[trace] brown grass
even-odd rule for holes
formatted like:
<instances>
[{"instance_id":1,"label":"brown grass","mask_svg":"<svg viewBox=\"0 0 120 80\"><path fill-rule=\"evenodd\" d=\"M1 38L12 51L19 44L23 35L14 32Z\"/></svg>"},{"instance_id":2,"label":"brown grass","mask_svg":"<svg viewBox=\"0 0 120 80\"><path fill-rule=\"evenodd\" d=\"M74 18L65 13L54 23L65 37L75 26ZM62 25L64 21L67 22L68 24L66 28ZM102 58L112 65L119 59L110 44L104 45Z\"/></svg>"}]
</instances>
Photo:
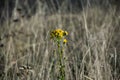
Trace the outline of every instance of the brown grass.
<instances>
[{"instance_id":1,"label":"brown grass","mask_svg":"<svg viewBox=\"0 0 120 80\"><path fill-rule=\"evenodd\" d=\"M67 59L65 63L66 80L116 80L120 79L120 66L119 62L120 58L120 39L120 27L119 29L120 23L120 15L116 15L115 10L114 8L110 8L110 9L106 11L97 6L96 7L90 8L84 8L84 10L79 13L73 14L72 13L66 14L60 14L58 13L50 15L45 15L44 12L42 13L39 12L40 10L33 16L29 20L25 19L23 19L19 22L16 23L11 21L10 24L4 24L0 32L2 38L1 42L5 46L0 48L0 54L4 55L5 61L4 59L5 71L4 80L18 80L18 76L17 78L16 74L18 71L18 66L21 65L25 64L29 64L33 66L34 74L33 72L32 76L28 76L28 80L57 80L57 71L54 65L53 61L55 61L55 59L53 55L53 51L55 47L53 43L50 39L50 34L49 36L50 31L57 28L61 28L68 31L69 35L67 38L68 39L68 43L65 50L65 55ZM51 73L52 70L52 75Z\"/></svg>"}]
</instances>

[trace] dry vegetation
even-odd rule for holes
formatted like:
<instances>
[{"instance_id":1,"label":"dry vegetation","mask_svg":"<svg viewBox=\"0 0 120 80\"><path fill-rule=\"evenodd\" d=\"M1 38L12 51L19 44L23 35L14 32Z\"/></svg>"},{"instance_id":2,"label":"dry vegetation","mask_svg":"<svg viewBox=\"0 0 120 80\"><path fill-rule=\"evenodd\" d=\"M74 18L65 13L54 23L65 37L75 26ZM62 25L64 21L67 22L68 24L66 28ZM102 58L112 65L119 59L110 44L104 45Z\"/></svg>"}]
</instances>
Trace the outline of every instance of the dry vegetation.
<instances>
[{"instance_id":1,"label":"dry vegetation","mask_svg":"<svg viewBox=\"0 0 120 80\"><path fill-rule=\"evenodd\" d=\"M27 74L29 75L22 80L57 80L57 70L55 66L54 65L55 58L53 54L56 47L50 39L50 31L59 28L68 31L69 35L67 36L68 42L65 49L65 53L64 54L66 58L65 65L65 70L66 80L119 80L120 78L120 62L119 64L120 58L120 15L116 13L115 8L112 7L107 10L100 8L100 6L95 6L93 7L85 7L81 12L72 14L72 13L63 14L57 13L50 15L46 15L44 11L40 8L36 14L34 15L29 19L23 19L22 17L21 21L17 22L12 22L12 18L9 24L6 20L5 24L1 26L0 33L1 38L0 45L0 68L1 80L19 80L19 78L17 74L19 71L18 69L20 65L31 65L33 69L32 70L31 74ZM4 74L2 74L3 69L4 70Z\"/></svg>"}]
</instances>

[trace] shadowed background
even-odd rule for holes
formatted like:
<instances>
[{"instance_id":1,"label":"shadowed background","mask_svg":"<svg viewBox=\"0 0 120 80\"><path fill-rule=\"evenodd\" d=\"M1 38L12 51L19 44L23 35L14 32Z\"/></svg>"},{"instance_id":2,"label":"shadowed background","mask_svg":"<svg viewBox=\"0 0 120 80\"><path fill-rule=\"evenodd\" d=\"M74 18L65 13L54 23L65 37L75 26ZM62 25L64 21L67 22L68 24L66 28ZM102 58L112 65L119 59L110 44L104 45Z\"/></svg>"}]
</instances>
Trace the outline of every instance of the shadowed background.
<instances>
[{"instance_id":1,"label":"shadowed background","mask_svg":"<svg viewBox=\"0 0 120 80\"><path fill-rule=\"evenodd\" d=\"M66 80L87 80L85 79L94 80L118 80L120 77L120 62L119 64L120 56L120 28L119 29L120 23L119 0L1 0L0 3L0 70L0 78L3 80L19 80L19 77L17 75L19 66L24 64L28 65L32 65L34 72L32 75L28 75L28 80L57 80L57 71L55 63L54 63L56 58L53 53L54 53L55 45L50 39L49 35L51 30L58 28L62 28L64 30L68 31L69 34L67 38L68 42L66 46L64 55L66 58L65 66Z\"/></svg>"}]
</instances>

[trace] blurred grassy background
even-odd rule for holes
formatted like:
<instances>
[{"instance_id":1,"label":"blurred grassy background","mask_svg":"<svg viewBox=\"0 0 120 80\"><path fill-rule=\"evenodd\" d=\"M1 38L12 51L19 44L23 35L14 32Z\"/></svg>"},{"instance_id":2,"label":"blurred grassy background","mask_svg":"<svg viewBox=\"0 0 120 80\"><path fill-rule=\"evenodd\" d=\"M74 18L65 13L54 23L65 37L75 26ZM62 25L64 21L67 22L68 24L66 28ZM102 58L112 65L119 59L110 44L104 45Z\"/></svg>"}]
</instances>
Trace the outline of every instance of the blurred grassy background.
<instances>
[{"instance_id":1,"label":"blurred grassy background","mask_svg":"<svg viewBox=\"0 0 120 80\"><path fill-rule=\"evenodd\" d=\"M59 8L59 10L58 11L54 11L54 7L49 13L46 11L49 11L49 7L45 7L48 5L44 5L41 3L39 3L36 14L30 17L29 19L25 17L24 18L19 16L19 20L18 22L14 22L12 18L11 19L6 21L1 25L0 30L0 37L1 35L0 44L0 76L1 80L19 80L19 79L16 74L18 71L18 67L25 64L32 65L34 73L33 72L31 77L31 75L27 77L27 80L57 80L57 71L58 71L54 65L53 60L55 60L55 58L53 54L56 47L50 39L50 31L54 29L60 28L64 30L68 31L69 35L67 36L68 42L65 48L65 52L64 54L67 59L66 58L65 66L66 80L119 80L120 78L120 62L119 64L120 58L120 15L118 10L117 12L116 6L109 4L108 3L109 7L105 5L99 5L94 3L94 2L81 8L82 9L72 6L73 7L68 6L70 10L67 11L66 7L67 3L69 5L66 0L63 6Z\"/></svg>"}]
</instances>

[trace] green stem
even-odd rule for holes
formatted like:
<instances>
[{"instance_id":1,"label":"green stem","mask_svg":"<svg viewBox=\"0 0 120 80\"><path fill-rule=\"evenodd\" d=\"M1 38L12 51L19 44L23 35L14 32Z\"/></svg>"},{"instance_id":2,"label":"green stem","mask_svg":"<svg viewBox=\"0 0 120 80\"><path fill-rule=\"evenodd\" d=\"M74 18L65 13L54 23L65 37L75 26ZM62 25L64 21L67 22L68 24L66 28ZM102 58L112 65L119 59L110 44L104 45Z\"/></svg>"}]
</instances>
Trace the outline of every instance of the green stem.
<instances>
[{"instance_id":1,"label":"green stem","mask_svg":"<svg viewBox=\"0 0 120 80\"><path fill-rule=\"evenodd\" d=\"M59 59L59 80L65 80L65 71L64 66L65 66L62 61L63 59L63 52L60 46L60 41L57 43L58 47Z\"/></svg>"}]
</instances>

